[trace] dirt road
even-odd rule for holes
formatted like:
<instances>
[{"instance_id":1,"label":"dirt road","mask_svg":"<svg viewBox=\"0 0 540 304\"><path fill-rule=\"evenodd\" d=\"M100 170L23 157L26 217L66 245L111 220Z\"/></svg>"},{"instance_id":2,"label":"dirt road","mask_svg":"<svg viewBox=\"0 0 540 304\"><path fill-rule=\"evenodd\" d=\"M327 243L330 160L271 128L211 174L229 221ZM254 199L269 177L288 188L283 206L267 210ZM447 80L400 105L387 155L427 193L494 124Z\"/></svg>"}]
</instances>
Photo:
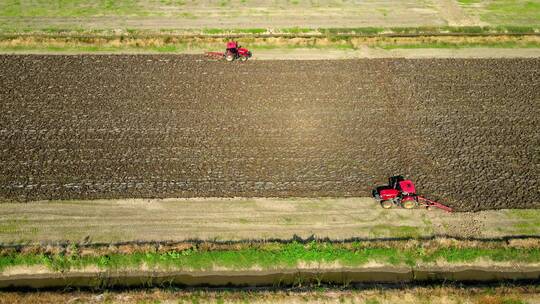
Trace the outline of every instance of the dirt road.
<instances>
[{"instance_id":1,"label":"dirt road","mask_svg":"<svg viewBox=\"0 0 540 304\"><path fill-rule=\"evenodd\" d=\"M420 59L447 58L461 59L480 58L540 58L540 49L536 48L483 48L479 47L471 48L432 48L396 49L386 50L378 48L373 48L365 47L357 50L315 49L287 49L257 50L254 56L251 60L334 60L338 59L395 58ZM29 50L24 53L31 53Z\"/></svg>"},{"instance_id":2,"label":"dirt road","mask_svg":"<svg viewBox=\"0 0 540 304\"><path fill-rule=\"evenodd\" d=\"M465 60L453 59L412 60L394 59L323 61L262 61L233 64L212 61L196 56L82 56L0 56L0 198L21 200L156 197L275 197L368 196L374 186L385 182L388 176L399 172L416 180L420 192L461 210L540 206L540 134L537 130L540 116L540 59Z\"/></svg>"},{"instance_id":3,"label":"dirt road","mask_svg":"<svg viewBox=\"0 0 540 304\"><path fill-rule=\"evenodd\" d=\"M449 0L440 0L433 3L442 17L450 26L467 26L482 25L486 25L486 23L479 20L479 18L474 18L471 16L467 15L465 11L461 8L457 1Z\"/></svg>"},{"instance_id":4,"label":"dirt road","mask_svg":"<svg viewBox=\"0 0 540 304\"><path fill-rule=\"evenodd\" d=\"M434 235L485 238L519 235L540 235L540 210L506 210L451 214L438 210L409 210L401 209L383 210L370 198L350 198L346 199L198 199L180 200L176 199L156 200L67 201L0 204L0 243L32 243L65 241L109 242L150 241L180 241L192 239L215 240L292 239L295 235L305 238L312 236L332 239L406 237L425 237Z\"/></svg>"},{"instance_id":5,"label":"dirt road","mask_svg":"<svg viewBox=\"0 0 540 304\"><path fill-rule=\"evenodd\" d=\"M382 59L386 58L415 59L469 59L540 58L540 48L493 48L487 47L453 48L435 48L393 49L387 50L380 48L374 48L366 46L355 50L325 49L301 48L281 48L262 50L255 50L254 56L249 59L250 61L269 60L331 60L354 59ZM146 50L137 51L135 50L124 50L116 52L106 51L95 51L87 52L83 51L61 50L11 50L7 51L0 48L0 54L9 55L108 55L130 54L132 55L151 54L158 54L158 51ZM206 51L202 49L198 50L192 49L168 53L166 52L159 52L159 54L178 55L200 55Z\"/></svg>"}]
</instances>

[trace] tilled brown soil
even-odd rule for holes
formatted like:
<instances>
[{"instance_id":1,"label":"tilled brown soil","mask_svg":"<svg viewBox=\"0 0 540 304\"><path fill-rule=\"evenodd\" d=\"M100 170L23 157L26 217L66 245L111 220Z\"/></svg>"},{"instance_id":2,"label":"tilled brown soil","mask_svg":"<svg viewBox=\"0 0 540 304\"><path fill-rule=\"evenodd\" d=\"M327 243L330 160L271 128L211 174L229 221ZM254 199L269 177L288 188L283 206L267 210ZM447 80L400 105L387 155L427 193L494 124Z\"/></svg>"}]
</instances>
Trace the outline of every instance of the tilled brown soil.
<instances>
[{"instance_id":1,"label":"tilled brown soil","mask_svg":"<svg viewBox=\"0 0 540 304\"><path fill-rule=\"evenodd\" d=\"M26 200L82 198L252 196L365 196L391 174L404 174L416 180L421 193L461 210L521 207L540 207L540 123L540 59L454 59L420 60L388 59L325 61L263 61L231 64L206 60L198 56L85 56L0 56L0 198Z\"/></svg>"}]
</instances>

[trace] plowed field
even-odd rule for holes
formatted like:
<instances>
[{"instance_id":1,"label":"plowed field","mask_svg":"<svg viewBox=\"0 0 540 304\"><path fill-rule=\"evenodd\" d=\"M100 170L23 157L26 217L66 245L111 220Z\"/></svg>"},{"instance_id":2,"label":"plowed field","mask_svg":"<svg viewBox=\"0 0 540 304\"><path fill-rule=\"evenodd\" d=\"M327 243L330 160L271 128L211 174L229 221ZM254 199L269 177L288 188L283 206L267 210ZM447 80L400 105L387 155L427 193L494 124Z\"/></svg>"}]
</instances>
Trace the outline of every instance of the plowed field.
<instances>
[{"instance_id":1,"label":"plowed field","mask_svg":"<svg viewBox=\"0 0 540 304\"><path fill-rule=\"evenodd\" d=\"M391 174L404 174L416 180L421 193L462 210L520 207L540 207L540 59L483 59L472 60L444 59L422 60L388 59L327 61L256 61L243 64L210 61L198 56L86 56L6 56L0 58L0 199L28 200L80 198L251 196L365 196Z\"/></svg>"}]
</instances>

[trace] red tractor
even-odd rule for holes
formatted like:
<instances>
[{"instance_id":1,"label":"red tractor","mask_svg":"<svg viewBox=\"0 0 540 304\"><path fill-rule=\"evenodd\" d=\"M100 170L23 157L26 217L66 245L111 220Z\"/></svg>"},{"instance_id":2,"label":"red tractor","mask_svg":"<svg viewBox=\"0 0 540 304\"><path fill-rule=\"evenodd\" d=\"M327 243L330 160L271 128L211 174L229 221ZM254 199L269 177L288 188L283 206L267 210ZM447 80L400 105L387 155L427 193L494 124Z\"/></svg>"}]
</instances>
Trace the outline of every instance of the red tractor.
<instances>
[{"instance_id":1,"label":"red tractor","mask_svg":"<svg viewBox=\"0 0 540 304\"><path fill-rule=\"evenodd\" d=\"M425 208L433 207L442 209L448 212L452 212L452 208L431 200L425 198L421 196L417 195L414 183L410 180L406 180L402 175L390 177L388 185L380 186L373 190L373 196L381 205L384 209L389 209L395 206L401 207L407 209L412 209L418 207L427 207Z\"/></svg>"},{"instance_id":2,"label":"red tractor","mask_svg":"<svg viewBox=\"0 0 540 304\"><path fill-rule=\"evenodd\" d=\"M245 61L249 59L251 57L251 53L248 49L244 48L243 48L235 41L229 41L227 44L225 55L225 59L230 62L235 60L236 59L240 59L241 61Z\"/></svg>"},{"instance_id":3,"label":"red tractor","mask_svg":"<svg viewBox=\"0 0 540 304\"><path fill-rule=\"evenodd\" d=\"M228 41L226 47L225 53L219 52L206 52L206 55L218 58L224 58L226 61L231 62L238 59L241 61L247 61L253 54L247 49L242 47L235 41Z\"/></svg>"}]
</instances>

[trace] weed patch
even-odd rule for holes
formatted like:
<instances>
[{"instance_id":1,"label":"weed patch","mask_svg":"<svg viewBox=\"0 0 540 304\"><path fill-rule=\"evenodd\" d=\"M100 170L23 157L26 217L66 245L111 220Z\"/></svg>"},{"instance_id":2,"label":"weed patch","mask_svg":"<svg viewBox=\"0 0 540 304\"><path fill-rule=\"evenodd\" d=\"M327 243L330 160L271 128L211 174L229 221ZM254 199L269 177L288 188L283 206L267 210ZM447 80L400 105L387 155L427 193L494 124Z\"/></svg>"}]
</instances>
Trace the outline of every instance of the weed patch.
<instances>
[{"instance_id":1,"label":"weed patch","mask_svg":"<svg viewBox=\"0 0 540 304\"><path fill-rule=\"evenodd\" d=\"M375 262L390 265L406 265L413 266L419 263L431 263L442 260L451 263L473 262L480 260L490 260L496 262L511 262L534 263L540 262L540 248L519 249L515 248L461 248L455 247L441 248L434 250L426 250L421 247L402 249L387 247L376 248L372 247L364 248L358 243L351 246L344 246L323 242L313 242L304 244L294 242L289 244L275 244L271 246L257 246L247 247L236 250L210 250L197 247L179 251L157 252L136 252L128 254L109 254L94 256L81 256L75 248L68 253L44 254L7 254L0 257L0 270L13 266L32 266L41 265L55 271L66 271L91 266L107 270L115 270L139 268L143 266L151 268L193 270L211 270L217 267L237 270L248 269L273 269L294 268L305 264L310 267L326 265L340 265L348 267L361 266L369 262Z\"/></svg>"}]
</instances>

